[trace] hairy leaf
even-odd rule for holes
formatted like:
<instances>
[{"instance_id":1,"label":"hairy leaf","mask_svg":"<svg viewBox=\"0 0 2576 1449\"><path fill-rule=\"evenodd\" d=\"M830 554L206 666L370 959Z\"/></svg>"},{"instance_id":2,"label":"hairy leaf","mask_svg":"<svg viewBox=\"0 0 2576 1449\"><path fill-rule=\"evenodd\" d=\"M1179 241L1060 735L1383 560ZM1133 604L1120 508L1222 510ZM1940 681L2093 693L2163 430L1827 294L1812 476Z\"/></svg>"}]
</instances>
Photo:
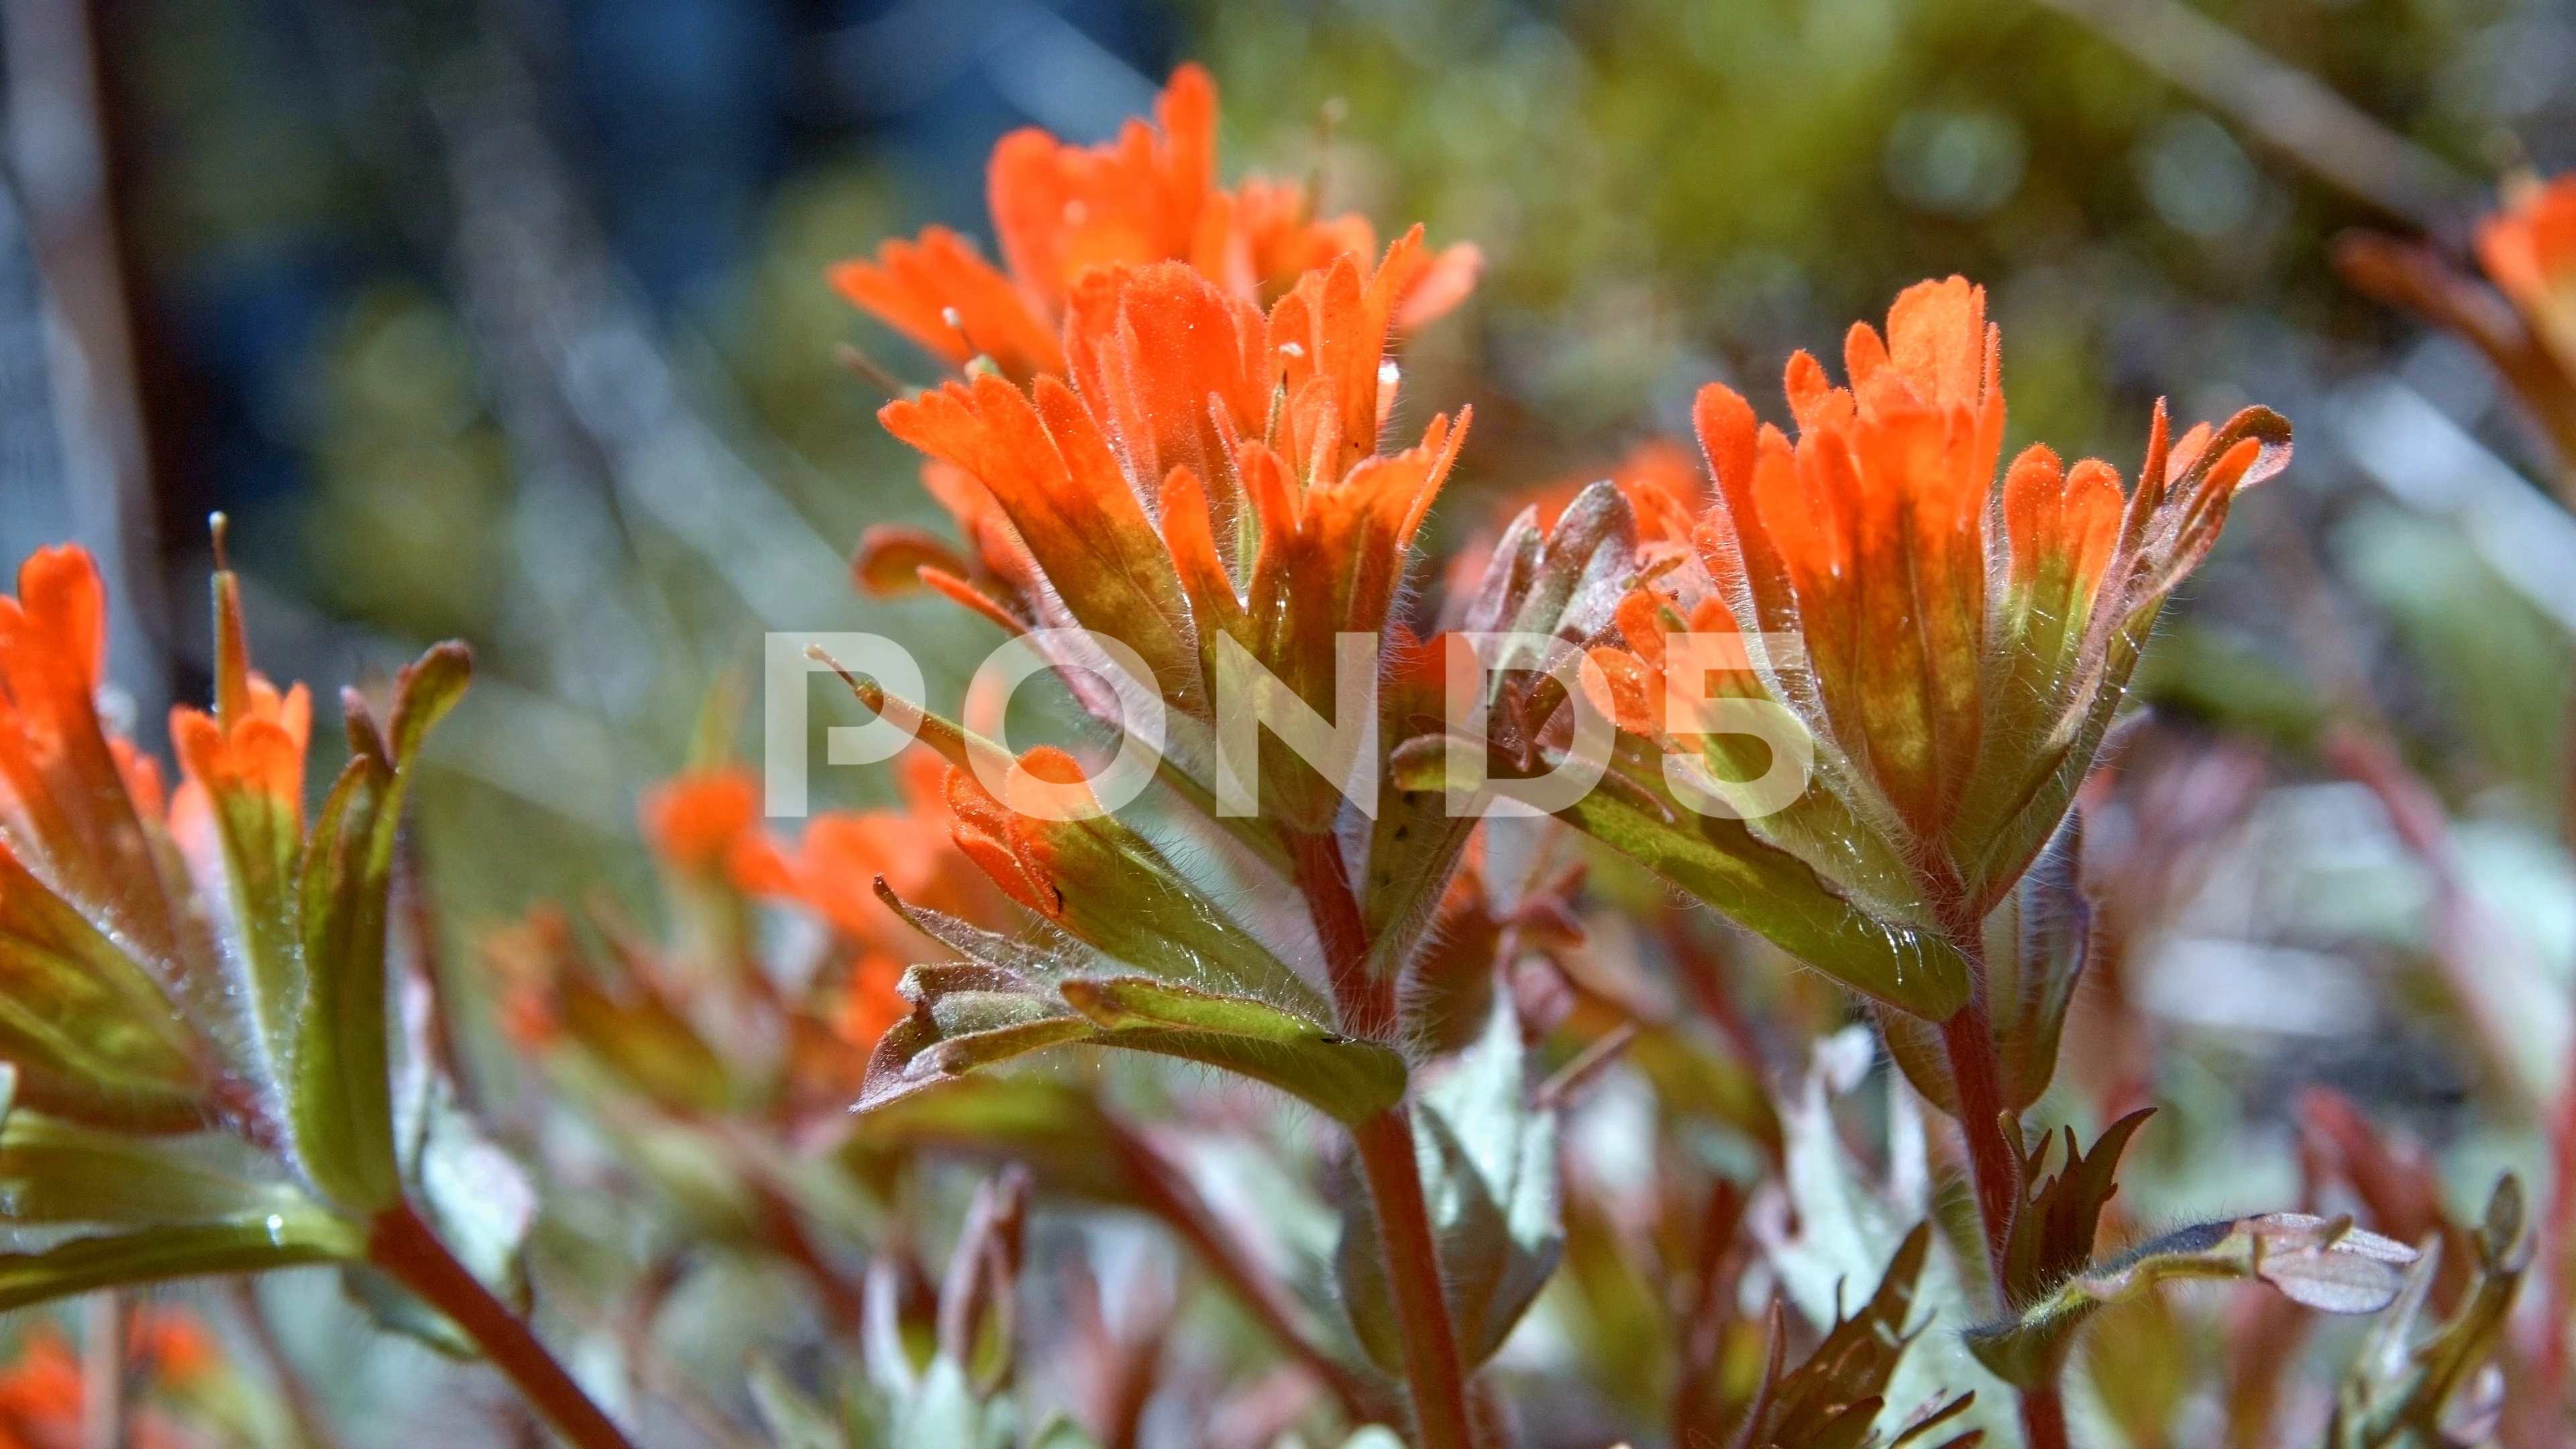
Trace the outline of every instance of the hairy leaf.
<instances>
[{"instance_id":1,"label":"hairy leaf","mask_svg":"<svg viewBox=\"0 0 2576 1449\"><path fill-rule=\"evenodd\" d=\"M1361 1121L1401 1099L1408 1073L1402 1056L1386 1047L1342 1036L1322 1023L1262 1001L1208 992L1144 976L1068 976L1055 982L1053 990L999 963L914 967L900 985L915 1010L880 1039L858 1107L872 1112L930 1085L1049 1047L1073 1044L1123 1047L1201 1062L1274 1085L1340 1120Z\"/></svg>"},{"instance_id":2,"label":"hairy leaf","mask_svg":"<svg viewBox=\"0 0 2576 1449\"><path fill-rule=\"evenodd\" d=\"M202 1073L187 1030L151 974L124 953L77 908L57 895L0 845L0 1056L16 1064L20 1099L41 1110L105 1127L136 1131L183 1131L198 1125L203 1117Z\"/></svg>"},{"instance_id":3,"label":"hairy leaf","mask_svg":"<svg viewBox=\"0 0 2576 1449\"><path fill-rule=\"evenodd\" d=\"M365 1247L358 1230L335 1215L307 1205L294 1210L241 1218L141 1228L132 1231L73 1238L40 1251L0 1254L0 1312L102 1288L203 1276L249 1273L362 1257Z\"/></svg>"},{"instance_id":4,"label":"hairy leaf","mask_svg":"<svg viewBox=\"0 0 2576 1449\"><path fill-rule=\"evenodd\" d=\"M1935 1021L1945 1019L1969 1000L1971 979L1965 958L1922 923L1881 919L1837 892L1799 857L1761 841L1740 821L1691 813L1664 788L1652 760L1614 762L1610 778L1559 817L1863 995L1890 1007ZM1446 783L1441 750L1408 750L1396 762L1406 788L1440 790ZM1623 757L1639 748L1633 740L1622 740Z\"/></svg>"},{"instance_id":5,"label":"hairy leaf","mask_svg":"<svg viewBox=\"0 0 2576 1449\"><path fill-rule=\"evenodd\" d=\"M2065 1129L2066 1164L2057 1176L2040 1183L2054 1138L2043 1138L2037 1150L2019 1159L2024 1204L2015 1217L2006 1255L2004 1297L2014 1304L2031 1302L2090 1263L2101 1213L2116 1190L2114 1173L2129 1141L2155 1110L2144 1107L2119 1120L2101 1134L2089 1155L2079 1151L2072 1127Z\"/></svg>"},{"instance_id":6,"label":"hairy leaf","mask_svg":"<svg viewBox=\"0 0 2576 1449\"><path fill-rule=\"evenodd\" d=\"M315 1210L307 1196L278 1175L274 1163L232 1137L213 1133L151 1138L111 1132L18 1109L0 1125L0 1207L12 1223L136 1228L166 1227L226 1219L263 1220L272 1214Z\"/></svg>"},{"instance_id":7,"label":"hairy leaf","mask_svg":"<svg viewBox=\"0 0 2576 1449\"><path fill-rule=\"evenodd\" d=\"M2395 1300L2405 1279L2402 1271L2418 1254L2401 1243L2353 1227L2349 1218L2327 1219L2302 1214L2277 1213L2195 1225L2160 1237L2069 1277L2037 1301L2020 1306L2012 1319L1971 1329L1967 1341L1981 1362L2008 1381L2027 1388L2052 1381L2083 1323L2102 1307L2183 1279L2256 1279L2270 1284L2295 1302L2326 1313L2375 1313Z\"/></svg>"},{"instance_id":8,"label":"hairy leaf","mask_svg":"<svg viewBox=\"0 0 2576 1449\"><path fill-rule=\"evenodd\" d=\"M297 889L303 992L287 1091L299 1158L317 1185L348 1210L362 1215L387 1207L401 1196L401 1172L394 1143L387 1003L388 901L405 796L426 731L459 700L470 678L471 656L462 644L439 644L401 672L396 681L389 749L354 691L344 698L353 754L303 846Z\"/></svg>"}]
</instances>

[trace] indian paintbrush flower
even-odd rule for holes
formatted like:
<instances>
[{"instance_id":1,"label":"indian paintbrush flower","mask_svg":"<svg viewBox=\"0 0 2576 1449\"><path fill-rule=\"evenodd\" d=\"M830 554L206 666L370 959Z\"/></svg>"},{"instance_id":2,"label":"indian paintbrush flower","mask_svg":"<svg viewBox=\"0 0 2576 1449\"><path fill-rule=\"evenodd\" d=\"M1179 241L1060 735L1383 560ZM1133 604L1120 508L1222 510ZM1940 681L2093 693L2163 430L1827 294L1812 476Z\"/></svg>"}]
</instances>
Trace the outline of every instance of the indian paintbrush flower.
<instances>
[{"instance_id":1,"label":"indian paintbrush flower","mask_svg":"<svg viewBox=\"0 0 2576 1449\"><path fill-rule=\"evenodd\" d=\"M2337 237L2333 261L2344 279L2359 290L2457 334L2479 350L2514 389L2557 453L2559 499L2576 508L2576 175L2544 182L2526 175L2507 181L2501 210L2482 219L2474 232L2475 256L2483 281L2433 245L2359 229Z\"/></svg>"},{"instance_id":2,"label":"indian paintbrush flower","mask_svg":"<svg viewBox=\"0 0 2576 1449\"><path fill-rule=\"evenodd\" d=\"M1792 358L1785 383L1798 436L1758 422L1748 403L1721 384L1704 388L1694 411L1717 491L1696 532L1696 565L1662 571L1620 613L1627 649L1598 652L1623 726L1706 770L1697 777L1721 796L1763 758L1738 735L1695 735L1664 707L1663 633L1720 639L1718 693L1777 706L1767 715L1814 757L1813 787L1782 808L1743 821L1756 843L1797 856L1838 894L1895 929L1972 938L2052 836L2093 760L2162 603L2214 545L2235 493L2277 472L2288 461L2288 425L2262 408L2171 438L2159 408L2138 485L2127 491L2110 465L2088 459L2068 468L2044 445L2025 448L1998 477L2004 421L1999 332L1985 322L1983 290L1957 278L1910 288L1891 308L1887 334L1856 324L1845 346L1850 386L1837 388L1807 353Z\"/></svg>"},{"instance_id":3,"label":"indian paintbrush flower","mask_svg":"<svg viewBox=\"0 0 2576 1449\"><path fill-rule=\"evenodd\" d=\"M1375 253L1375 230L1362 215L1314 218L1311 198L1299 183L1250 178L1231 192L1216 183L1216 87L1202 68L1184 64L1156 102L1156 124L1131 119L1114 142L1098 147L1069 146L1035 127L1015 131L997 145L988 170L988 202L1005 269L996 269L954 230L932 226L915 241L888 240L873 259L834 267L830 280L847 298L952 367L964 367L980 355L1017 382L1065 369L1061 327L1082 278L1092 270L1175 260L1189 264L1235 298L1263 304L1339 256ZM1400 322L1408 327L1430 320L1456 304L1472 286L1482 259L1471 245L1448 249L1406 285Z\"/></svg>"}]
</instances>

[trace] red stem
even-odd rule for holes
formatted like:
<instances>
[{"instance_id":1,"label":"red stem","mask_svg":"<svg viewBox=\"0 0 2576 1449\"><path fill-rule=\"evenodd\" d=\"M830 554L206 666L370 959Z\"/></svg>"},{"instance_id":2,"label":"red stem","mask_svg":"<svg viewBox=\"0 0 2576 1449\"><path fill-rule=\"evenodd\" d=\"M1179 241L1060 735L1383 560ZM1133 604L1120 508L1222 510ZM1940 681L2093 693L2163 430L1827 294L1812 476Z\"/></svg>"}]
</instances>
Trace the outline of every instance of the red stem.
<instances>
[{"instance_id":1,"label":"red stem","mask_svg":"<svg viewBox=\"0 0 2576 1449\"><path fill-rule=\"evenodd\" d=\"M1407 1108L1400 1104L1349 1129L1379 1228L1422 1449L1474 1449L1465 1374L1445 1293L1435 1235L1431 1227ZM1366 928L1337 842L1328 834L1297 832L1293 837L1297 879L1322 946L1343 1032L1381 1043L1395 1039L1397 1025L1393 982L1371 979Z\"/></svg>"},{"instance_id":2,"label":"red stem","mask_svg":"<svg viewBox=\"0 0 2576 1449\"><path fill-rule=\"evenodd\" d=\"M1331 990L1346 1034L1373 1041L1392 1041L1396 1025L1393 983L1372 981L1369 969L1366 926L1350 883L1339 844L1330 834L1298 833L1294 842L1297 882L1304 895L1325 956Z\"/></svg>"},{"instance_id":3,"label":"red stem","mask_svg":"<svg viewBox=\"0 0 2576 1449\"><path fill-rule=\"evenodd\" d=\"M407 1204L384 1210L371 1225L367 1258L453 1320L574 1449L634 1449L629 1440L554 1358L527 1325L467 1270Z\"/></svg>"},{"instance_id":4,"label":"red stem","mask_svg":"<svg viewBox=\"0 0 2576 1449\"><path fill-rule=\"evenodd\" d=\"M2013 1227L2024 1193L2017 1143L2012 1141L2000 1085L2000 1059L1985 998L1985 967L1981 945L1982 922L1972 918L1953 923L1950 934L1975 967L1975 990L1970 1003L1941 1024L1941 1033L1960 1112L1997 1301L2010 1310L2012 1297L2006 1271ZM2053 1382L2021 1392L2019 1407L2028 1449L2069 1449L2061 1389Z\"/></svg>"},{"instance_id":5,"label":"red stem","mask_svg":"<svg viewBox=\"0 0 2576 1449\"><path fill-rule=\"evenodd\" d=\"M2020 1414L2024 1430L2026 1449L2069 1449L2069 1437L2060 1387L2053 1383L2041 1388L2024 1390L2020 1394Z\"/></svg>"},{"instance_id":6,"label":"red stem","mask_svg":"<svg viewBox=\"0 0 2576 1449\"><path fill-rule=\"evenodd\" d=\"M2009 1301L2005 1273L2007 1250L2021 1189L2017 1156L2005 1136L1996 1044L1980 988L1979 998L1941 1023L1941 1033L1960 1110L1960 1124L1968 1149L1974 1186L1987 1245L1997 1299Z\"/></svg>"},{"instance_id":7,"label":"red stem","mask_svg":"<svg viewBox=\"0 0 2576 1449\"><path fill-rule=\"evenodd\" d=\"M1377 1218L1400 1330L1406 1376L1412 1388L1418 1436L1423 1449L1473 1449L1465 1381L1421 1183L1412 1130L1404 1110L1396 1107L1352 1127L1352 1136Z\"/></svg>"}]
</instances>

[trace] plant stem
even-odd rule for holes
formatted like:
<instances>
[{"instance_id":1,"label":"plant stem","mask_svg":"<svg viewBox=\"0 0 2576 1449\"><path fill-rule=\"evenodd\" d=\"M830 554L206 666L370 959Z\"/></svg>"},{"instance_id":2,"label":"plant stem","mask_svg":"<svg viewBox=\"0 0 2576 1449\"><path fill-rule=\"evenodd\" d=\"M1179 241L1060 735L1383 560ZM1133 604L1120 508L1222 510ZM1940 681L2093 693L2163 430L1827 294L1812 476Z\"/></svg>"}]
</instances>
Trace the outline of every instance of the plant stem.
<instances>
[{"instance_id":1,"label":"plant stem","mask_svg":"<svg viewBox=\"0 0 2576 1449\"><path fill-rule=\"evenodd\" d=\"M452 1319L546 1419L575 1449L634 1449L629 1440L548 1351L529 1327L474 1276L406 1203L380 1212L370 1227L368 1259Z\"/></svg>"},{"instance_id":2,"label":"plant stem","mask_svg":"<svg viewBox=\"0 0 2576 1449\"><path fill-rule=\"evenodd\" d=\"M1975 990L1970 1003L1941 1024L1942 1038L1960 1112L1989 1259L1994 1297L2008 1311L2013 1304L2007 1271L2010 1240L2024 1193L2018 1143L2011 1141L2000 1083L2000 1061L1985 995L1985 965L1981 947L1982 923L1972 919L1954 923L1950 934L1975 967ZM2027 1449L2069 1449L2061 1389L2053 1382L2020 1392L2019 1405Z\"/></svg>"},{"instance_id":3,"label":"plant stem","mask_svg":"<svg viewBox=\"0 0 2576 1449\"><path fill-rule=\"evenodd\" d=\"M1308 905L1326 960L1329 981L1344 1033L1367 1040L1390 1042L1397 1026L1392 983L1370 980L1366 925L1349 881L1339 844L1330 834L1300 833L1293 840L1297 881Z\"/></svg>"},{"instance_id":4,"label":"plant stem","mask_svg":"<svg viewBox=\"0 0 2576 1449\"><path fill-rule=\"evenodd\" d=\"M2053 1383L2041 1388L2024 1390L2020 1394L2020 1417L2023 1425L2026 1449L2070 1449L2062 1396L2059 1387Z\"/></svg>"},{"instance_id":5,"label":"plant stem","mask_svg":"<svg viewBox=\"0 0 2576 1449\"><path fill-rule=\"evenodd\" d=\"M1377 1220L1401 1336L1406 1377L1411 1386L1419 1440L1424 1449L1472 1449L1465 1382L1420 1178L1418 1159L1408 1116L1399 1106L1351 1128Z\"/></svg>"},{"instance_id":6,"label":"plant stem","mask_svg":"<svg viewBox=\"0 0 2576 1449\"><path fill-rule=\"evenodd\" d=\"M1406 1378L1411 1391L1419 1443L1426 1449L1474 1449L1464 1370L1444 1288L1435 1235L1430 1223L1407 1106L1399 1104L1349 1129L1377 1221L1400 1332ZM1296 832L1292 839L1298 881L1323 948L1342 1029L1350 1035L1383 1042L1394 1040L1398 1027L1392 982L1371 979L1366 928L1337 842L1329 834Z\"/></svg>"},{"instance_id":7,"label":"plant stem","mask_svg":"<svg viewBox=\"0 0 2576 1449\"><path fill-rule=\"evenodd\" d=\"M1978 997L1941 1024L1942 1037L1960 1109L1960 1124L1968 1149L1976 1197L1987 1244L1994 1291L1999 1300L2009 1300L2005 1274L2007 1248L2022 1188L2015 1150L2005 1137L1997 1050L1981 989Z\"/></svg>"}]
</instances>

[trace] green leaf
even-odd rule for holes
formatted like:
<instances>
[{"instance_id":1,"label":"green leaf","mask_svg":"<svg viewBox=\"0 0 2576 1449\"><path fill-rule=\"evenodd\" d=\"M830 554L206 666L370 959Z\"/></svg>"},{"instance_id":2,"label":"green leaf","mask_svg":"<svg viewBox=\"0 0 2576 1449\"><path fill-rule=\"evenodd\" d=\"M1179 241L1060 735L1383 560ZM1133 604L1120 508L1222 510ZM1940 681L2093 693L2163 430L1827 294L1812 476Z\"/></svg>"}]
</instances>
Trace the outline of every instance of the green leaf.
<instances>
[{"instance_id":1,"label":"green leaf","mask_svg":"<svg viewBox=\"0 0 2576 1449\"><path fill-rule=\"evenodd\" d=\"M1345 1037L1317 1021L1249 998L1225 996L1138 977L1064 981L1058 988L1065 1000L1104 1029L1101 1043L1156 1052L1217 1066L1280 1088L1344 1123L1363 1121L1402 1099L1408 1072L1403 1056L1386 1046Z\"/></svg>"},{"instance_id":2,"label":"green leaf","mask_svg":"<svg viewBox=\"0 0 2576 1449\"><path fill-rule=\"evenodd\" d=\"M1507 1002L1497 1004L1483 1038L1463 1056L1457 1068L1425 1090L1412 1117L1418 1159L1461 1357L1471 1371L1491 1357L1550 1278L1563 1252L1556 1114L1530 1106L1527 1066L1516 1015ZM1355 1194L1346 1209L1336 1264L1353 1329L1374 1362L1392 1375L1402 1370L1401 1345L1375 1215L1365 1198Z\"/></svg>"},{"instance_id":3,"label":"green leaf","mask_svg":"<svg viewBox=\"0 0 2576 1449\"><path fill-rule=\"evenodd\" d=\"M346 765L315 822L304 860L301 885L304 959L311 966L297 1048L287 1086L298 1154L319 1187L361 1217L391 1205L399 1196L400 1176L394 1148L386 1012L386 900L391 864L391 829L384 829L383 860L376 859L380 817L392 807L392 774L381 761L361 754Z\"/></svg>"},{"instance_id":4,"label":"green leaf","mask_svg":"<svg viewBox=\"0 0 2576 1449\"><path fill-rule=\"evenodd\" d=\"M1984 923L1988 1003L1997 1047L2000 1084L2005 1110L2018 1113L2038 1102L2054 1075L2063 1024L2089 951L2091 908L2080 886L2081 814L2071 812L2040 858ZM1892 1011L1880 1019L1890 1051L1918 1091L1945 1114L1959 1116L1956 1093L1937 1025Z\"/></svg>"},{"instance_id":5,"label":"green leaf","mask_svg":"<svg viewBox=\"0 0 2576 1449\"><path fill-rule=\"evenodd\" d=\"M400 1336L461 1364L475 1361L482 1354L478 1345L459 1325L383 1270L366 1262L343 1263L339 1271L343 1294L381 1333Z\"/></svg>"},{"instance_id":6,"label":"green leaf","mask_svg":"<svg viewBox=\"0 0 2576 1449\"><path fill-rule=\"evenodd\" d=\"M927 1086L1052 1046L1075 1044L1124 1047L1206 1063L1277 1086L1344 1122L1362 1120L1401 1099L1407 1074L1402 1056L1383 1046L1343 1037L1316 1021L1258 1000L1209 992L1143 976L1069 977L1055 982L1053 991L999 961L914 967L899 987L914 1004L913 1014L887 1032L872 1058L858 1109L869 1113Z\"/></svg>"},{"instance_id":7,"label":"green leaf","mask_svg":"<svg viewBox=\"0 0 2576 1449\"><path fill-rule=\"evenodd\" d=\"M436 1233L464 1266L505 1301L524 1306L528 1295L521 1253L537 1216L537 1196L516 1161L488 1138L474 1119L453 1101L452 1091L443 1081L434 1089L415 1160L406 1164L411 1198Z\"/></svg>"},{"instance_id":8,"label":"green leaf","mask_svg":"<svg viewBox=\"0 0 2576 1449\"><path fill-rule=\"evenodd\" d=\"M265 1220L269 1215L317 1210L304 1194L277 1176L273 1162L232 1136L208 1133L179 1137L141 1137L111 1132L18 1109L0 1125L0 1210L16 1224L156 1228L219 1220Z\"/></svg>"},{"instance_id":9,"label":"green leaf","mask_svg":"<svg viewBox=\"0 0 2576 1449\"><path fill-rule=\"evenodd\" d=\"M860 1117L843 1150L846 1158L874 1158L880 1154L926 1149L1022 1163L1032 1172L1041 1191L1109 1205L1132 1206L1139 1202L1126 1161L1104 1148L1126 1130L1110 1118L1089 1090L1040 1071L976 1074L897 1100Z\"/></svg>"},{"instance_id":10,"label":"green leaf","mask_svg":"<svg viewBox=\"0 0 2576 1449\"><path fill-rule=\"evenodd\" d=\"M1142 971L1199 988L1277 1001L1313 1016L1329 1016L1329 1003L1146 838L1111 813L1062 822L1025 814L1014 816L1012 850L1037 866L1050 895L1041 913L1049 927ZM960 770L987 771L1015 768L1013 757L998 744L861 681L850 680L863 702L888 717L915 727L917 741L939 752ZM879 881L879 894L908 918L917 913L892 897ZM926 933L947 939L929 925L915 920ZM983 953L959 946L970 957Z\"/></svg>"},{"instance_id":11,"label":"green leaf","mask_svg":"<svg viewBox=\"0 0 2576 1449\"><path fill-rule=\"evenodd\" d=\"M398 769L407 769L418 754L430 729L460 702L471 681L473 664L471 648L460 642L448 641L431 647L420 658L404 668L397 677L389 731L390 758Z\"/></svg>"},{"instance_id":12,"label":"green leaf","mask_svg":"<svg viewBox=\"0 0 2576 1449\"><path fill-rule=\"evenodd\" d=\"M249 1273L363 1257L364 1245L359 1230L331 1213L309 1206L259 1217L143 1228L132 1231L74 1238L39 1251L0 1254L0 1312L102 1288L204 1276Z\"/></svg>"},{"instance_id":13,"label":"green leaf","mask_svg":"<svg viewBox=\"0 0 2576 1449\"><path fill-rule=\"evenodd\" d=\"M1050 1416L1030 1440L1030 1449L1100 1449L1096 1441L1074 1421L1060 1411Z\"/></svg>"},{"instance_id":14,"label":"green leaf","mask_svg":"<svg viewBox=\"0 0 2576 1449\"><path fill-rule=\"evenodd\" d=\"M147 970L125 954L78 909L58 896L5 848L0 848L0 1057L16 1065L18 1099L39 1110L105 1127L136 1131L185 1131L204 1119L203 1078L187 1027Z\"/></svg>"},{"instance_id":15,"label":"green leaf","mask_svg":"<svg viewBox=\"0 0 2576 1449\"><path fill-rule=\"evenodd\" d=\"M2302 1214L2278 1213L2200 1224L2167 1234L2066 1279L2041 1299L2019 1308L2014 1319L1970 1329L1966 1341L1981 1363L2016 1386L2033 1387L2053 1380L2083 1323L2100 1309L2172 1281L2191 1279L2260 1279L2303 1306L2335 1314L2374 1314L2396 1299L2404 1282L2403 1267L2416 1261L2416 1251L2387 1238L2354 1228L2349 1217L2330 1220Z\"/></svg>"},{"instance_id":16,"label":"green leaf","mask_svg":"<svg viewBox=\"0 0 2576 1449\"><path fill-rule=\"evenodd\" d=\"M1559 817L1861 994L1890 1007L1935 1021L1945 1019L1971 998L1970 968L1959 952L1922 923L1880 919L1836 891L1799 857L1761 841L1741 821L1690 813L1663 786L1649 748L1624 736L1610 778ZM1406 788L1436 790L1445 787L1442 751L1428 748L1397 757Z\"/></svg>"},{"instance_id":17,"label":"green leaf","mask_svg":"<svg viewBox=\"0 0 2576 1449\"><path fill-rule=\"evenodd\" d=\"M2532 1262L2534 1239L2525 1232L2525 1207L2520 1181L2509 1173L2498 1182L2472 1245L2478 1259L2475 1283L2452 1318L2427 1336L2419 1328L2438 1272L2441 1238L2435 1235L2409 1272L2396 1308L2377 1328L2343 1381L2328 1438L2329 1449L2439 1449L2490 1441L2501 1402L2479 1402L2478 1381L2501 1341L2516 1293Z\"/></svg>"},{"instance_id":18,"label":"green leaf","mask_svg":"<svg viewBox=\"0 0 2576 1449\"><path fill-rule=\"evenodd\" d=\"M433 648L397 676L389 755L361 699L352 691L343 696L353 753L304 843L298 874L298 917L304 991L287 1090L299 1158L314 1182L346 1209L363 1216L392 1205L401 1196L402 1176L394 1141L387 993L388 902L404 803L426 732L461 697L471 673L470 652L451 642Z\"/></svg>"}]
</instances>

